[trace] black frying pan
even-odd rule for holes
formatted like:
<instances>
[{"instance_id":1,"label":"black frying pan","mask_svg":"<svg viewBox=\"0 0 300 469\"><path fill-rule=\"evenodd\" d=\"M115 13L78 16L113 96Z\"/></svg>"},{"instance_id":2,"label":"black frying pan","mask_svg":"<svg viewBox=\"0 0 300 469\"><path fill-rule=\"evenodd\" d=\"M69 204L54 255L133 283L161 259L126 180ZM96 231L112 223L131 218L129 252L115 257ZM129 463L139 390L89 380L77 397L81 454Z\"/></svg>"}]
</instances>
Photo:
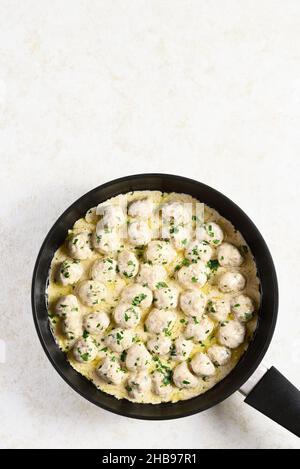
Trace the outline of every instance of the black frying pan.
<instances>
[{"instance_id":1,"label":"black frying pan","mask_svg":"<svg viewBox=\"0 0 300 469\"><path fill-rule=\"evenodd\" d=\"M254 373L266 352L274 332L278 309L278 288L275 268L268 248L258 229L244 212L228 198L214 189L197 181L174 175L162 174L141 174L121 178L102 185L92 190L73 203L59 218L51 229L41 247L34 270L32 285L32 306L35 325L42 345L52 364L65 381L76 391L95 405L118 414L134 418L149 419L172 419L186 416L203 411L222 401L242 387L247 396L245 401L299 436L300 432L300 392L273 367L265 373ZM175 403L164 403L157 405L132 403L126 400L118 400L114 397L97 390L95 386L71 367L55 342L49 327L45 292L48 280L49 267L54 253L63 242L69 229L75 221L84 215L89 208L121 193L125 193L136 190L158 190L164 192L176 192L189 194L202 202L215 209L226 218L241 232L254 255L260 280L262 297L258 325L255 335L248 349L231 373L214 387L205 393L192 399Z\"/></svg>"}]
</instances>

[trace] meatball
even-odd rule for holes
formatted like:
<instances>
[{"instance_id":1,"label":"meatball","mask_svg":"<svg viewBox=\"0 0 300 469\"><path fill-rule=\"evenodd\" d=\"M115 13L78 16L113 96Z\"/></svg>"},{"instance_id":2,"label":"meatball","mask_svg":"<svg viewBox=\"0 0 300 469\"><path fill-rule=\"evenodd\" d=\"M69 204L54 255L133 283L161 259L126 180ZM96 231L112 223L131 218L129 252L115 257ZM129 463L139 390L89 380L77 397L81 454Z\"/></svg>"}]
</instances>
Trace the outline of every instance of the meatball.
<instances>
[{"instance_id":1,"label":"meatball","mask_svg":"<svg viewBox=\"0 0 300 469\"><path fill-rule=\"evenodd\" d=\"M197 228L196 233L196 238L200 241L206 241L213 246L217 246L221 244L224 238L224 235L222 230L220 226L214 222L208 222Z\"/></svg>"},{"instance_id":2,"label":"meatball","mask_svg":"<svg viewBox=\"0 0 300 469\"><path fill-rule=\"evenodd\" d=\"M188 246L185 252L185 254L186 258L193 262L198 262L196 261L200 260L204 262L208 262L211 259L212 255L212 249L208 243L209 242L203 241L193 240Z\"/></svg>"},{"instance_id":3,"label":"meatball","mask_svg":"<svg viewBox=\"0 0 300 469\"><path fill-rule=\"evenodd\" d=\"M66 335L67 339L72 340L77 338L81 336L83 331L82 328L82 320L80 315L78 314L68 314L68 315L64 317L62 324L62 330L65 335Z\"/></svg>"},{"instance_id":4,"label":"meatball","mask_svg":"<svg viewBox=\"0 0 300 469\"><path fill-rule=\"evenodd\" d=\"M173 371L173 381L176 387L180 388L181 389L185 388L187 389L196 387L198 384L198 380L190 371L186 362L182 362L175 367Z\"/></svg>"},{"instance_id":5,"label":"meatball","mask_svg":"<svg viewBox=\"0 0 300 469\"><path fill-rule=\"evenodd\" d=\"M164 267L160 265L156 265L142 264L140 268L140 270L137 277L137 282L153 290L162 282L166 279L167 275L167 273Z\"/></svg>"},{"instance_id":6,"label":"meatball","mask_svg":"<svg viewBox=\"0 0 300 469\"><path fill-rule=\"evenodd\" d=\"M129 216L133 217L137 217L143 219L147 219L151 217L152 216L153 208L153 204L152 200L148 198L143 198L145 199L136 200L132 202L129 206L128 211Z\"/></svg>"},{"instance_id":7,"label":"meatball","mask_svg":"<svg viewBox=\"0 0 300 469\"><path fill-rule=\"evenodd\" d=\"M146 309L151 305L153 297L152 291L150 289L139 284L132 284L124 288L121 294L121 300L125 302L130 303L134 306L138 306L142 309Z\"/></svg>"},{"instance_id":8,"label":"meatball","mask_svg":"<svg viewBox=\"0 0 300 469\"><path fill-rule=\"evenodd\" d=\"M129 396L134 399L140 399L143 395L146 392L150 390L151 384L151 379L147 372L143 371L138 371L136 372L130 373L127 383L126 388L127 391Z\"/></svg>"},{"instance_id":9,"label":"meatball","mask_svg":"<svg viewBox=\"0 0 300 469\"><path fill-rule=\"evenodd\" d=\"M111 349L112 351L120 353L129 348L131 345L133 341L133 334L132 330L126 329L128 330L125 330L121 328L115 328L110 331L105 338L105 345Z\"/></svg>"},{"instance_id":10,"label":"meatball","mask_svg":"<svg viewBox=\"0 0 300 469\"><path fill-rule=\"evenodd\" d=\"M207 306L207 312L211 318L217 321L225 321L230 311L230 304L228 300L224 298L222 299L212 299L208 301Z\"/></svg>"},{"instance_id":11,"label":"meatball","mask_svg":"<svg viewBox=\"0 0 300 469\"><path fill-rule=\"evenodd\" d=\"M151 241L148 245L145 253L145 257L147 261L149 261L153 264L167 264L173 261L176 256L176 252L170 244L170 243L166 241L154 240L156 241Z\"/></svg>"},{"instance_id":12,"label":"meatball","mask_svg":"<svg viewBox=\"0 0 300 469\"><path fill-rule=\"evenodd\" d=\"M117 325L125 329L129 329L135 327L139 323L141 316L141 312L139 306L134 306L130 303L120 302L116 307L114 311L114 319Z\"/></svg>"},{"instance_id":13,"label":"meatball","mask_svg":"<svg viewBox=\"0 0 300 469\"><path fill-rule=\"evenodd\" d=\"M82 232L80 233L71 235L68 240L67 247L68 251L70 255L73 259L82 260L88 259L92 254L90 238L90 234L87 232Z\"/></svg>"},{"instance_id":14,"label":"meatball","mask_svg":"<svg viewBox=\"0 0 300 469\"><path fill-rule=\"evenodd\" d=\"M163 373L160 371L154 371L152 375L152 389L154 394L158 396L164 401L168 400L168 399L170 395L173 390L172 386L170 384L170 380L168 375Z\"/></svg>"},{"instance_id":15,"label":"meatball","mask_svg":"<svg viewBox=\"0 0 300 469\"><path fill-rule=\"evenodd\" d=\"M150 230L148 223L144 221L132 221L128 226L128 238L130 243L135 246L140 246L148 244L151 240L152 236L151 228Z\"/></svg>"},{"instance_id":16,"label":"meatball","mask_svg":"<svg viewBox=\"0 0 300 469\"><path fill-rule=\"evenodd\" d=\"M181 336L176 339L174 343L174 347L171 352L171 355L174 359L179 361L183 361L187 359L191 353L193 348L193 344L192 341L188 340Z\"/></svg>"},{"instance_id":17,"label":"meatball","mask_svg":"<svg viewBox=\"0 0 300 469\"><path fill-rule=\"evenodd\" d=\"M206 340L209 335L210 335L214 328L214 323L209 318L205 317L198 321L196 318L192 318L189 320L185 330L185 336L187 339L191 339L195 342L201 342Z\"/></svg>"},{"instance_id":18,"label":"meatball","mask_svg":"<svg viewBox=\"0 0 300 469\"><path fill-rule=\"evenodd\" d=\"M136 276L138 272L139 267L139 263L137 258L136 258L135 254L128 250L124 250L119 253L118 258L118 269L121 276L128 279L128 278L132 278Z\"/></svg>"},{"instance_id":19,"label":"meatball","mask_svg":"<svg viewBox=\"0 0 300 469\"><path fill-rule=\"evenodd\" d=\"M240 295L236 296L232 299L231 304L231 309L233 313L235 318L241 322L246 322L250 320L253 316L254 309L254 305L252 301L248 296L244 295Z\"/></svg>"},{"instance_id":20,"label":"meatball","mask_svg":"<svg viewBox=\"0 0 300 469\"><path fill-rule=\"evenodd\" d=\"M117 232L107 228L98 229L98 224L96 230L93 235L92 240L94 248L99 252L105 254L114 253L120 249L120 240Z\"/></svg>"},{"instance_id":21,"label":"meatball","mask_svg":"<svg viewBox=\"0 0 300 469\"><path fill-rule=\"evenodd\" d=\"M245 336L245 328L239 321L235 320L231 320L221 324L218 333L217 337L220 344L226 346L230 348L235 348L239 346L244 340Z\"/></svg>"},{"instance_id":22,"label":"meatball","mask_svg":"<svg viewBox=\"0 0 300 469\"><path fill-rule=\"evenodd\" d=\"M121 384L122 380L124 379L125 375L124 371L121 368L119 361L114 357L106 357L103 361L99 368L96 370L98 376L107 383L110 384L117 385Z\"/></svg>"},{"instance_id":23,"label":"meatball","mask_svg":"<svg viewBox=\"0 0 300 469\"><path fill-rule=\"evenodd\" d=\"M169 286L165 283L163 282L154 292L154 303L157 308L160 309L176 308L178 301L178 296L179 294L177 289L173 286Z\"/></svg>"},{"instance_id":24,"label":"meatball","mask_svg":"<svg viewBox=\"0 0 300 469\"><path fill-rule=\"evenodd\" d=\"M77 361L81 363L85 363L93 361L96 357L98 352L98 350L92 338L93 337L87 336L89 337L79 339L75 344L73 348L73 353L74 357Z\"/></svg>"},{"instance_id":25,"label":"meatball","mask_svg":"<svg viewBox=\"0 0 300 469\"><path fill-rule=\"evenodd\" d=\"M150 354L143 343L138 343L131 345L131 346L127 351L126 359L125 360L126 368L129 370L134 370L132 371L146 369L148 365L149 365L151 360L151 356Z\"/></svg>"},{"instance_id":26,"label":"meatball","mask_svg":"<svg viewBox=\"0 0 300 469\"><path fill-rule=\"evenodd\" d=\"M169 229L171 241L175 248L176 249L181 250L186 249L186 248L189 243L191 237L191 233L189 228L184 226L179 225L177 226L171 226L170 231Z\"/></svg>"},{"instance_id":27,"label":"meatball","mask_svg":"<svg viewBox=\"0 0 300 469\"><path fill-rule=\"evenodd\" d=\"M231 351L226 347L222 346L215 344L217 345L213 345L208 349L207 354L213 363L217 366L221 366L227 363L229 360L231 356Z\"/></svg>"},{"instance_id":28,"label":"meatball","mask_svg":"<svg viewBox=\"0 0 300 469\"><path fill-rule=\"evenodd\" d=\"M218 247L217 256L218 254L218 260L220 265L226 267L238 267L242 264L243 260L243 258L240 253L238 249L236 247L229 243L223 243L222 245Z\"/></svg>"},{"instance_id":29,"label":"meatball","mask_svg":"<svg viewBox=\"0 0 300 469\"><path fill-rule=\"evenodd\" d=\"M84 280L76 287L76 291L78 295L80 300L84 305L88 306L92 306L100 304L101 300L105 299L106 290L105 286L101 283L93 280Z\"/></svg>"},{"instance_id":30,"label":"meatball","mask_svg":"<svg viewBox=\"0 0 300 469\"><path fill-rule=\"evenodd\" d=\"M86 222L88 223L95 224L98 222L99 218L99 217L96 213L96 207L93 207L87 211L85 217Z\"/></svg>"},{"instance_id":31,"label":"meatball","mask_svg":"<svg viewBox=\"0 0 300 469\"><path fill-rule=\"evenodd\" d=\"M182 292L180 296L180 306L183 312L188 316L201 317L204 312L206 301L205 295L200 292L196 290L187 290Z\"/></svg>"},{"instance_id":32,"label":"meatball","mask_svg":"<svg viewBox=\"0 0 300 469\"><path fill-rule=\"evenodd\" d=\"M160 334L148 340L147 345L148 350L153 354L163 356L168 354L170 350L171 346L171 339L168 337L164 335Z\"/></svg>"},{"instance_id":33,"label":"meatball","mask_svg":"<svg viewBox=\"0 0 300 469\"><path fill-rule=\"evenodd\" d=\"M93 264L91 268L91 278L96 281L103 282L108 282L113 281L116 277L117 274L116 271L117 264L115 260L109 257L106 258L98 259L97 259Z\"/></svg>"},{"instance_id":34,"label":"meatball","mask_svg":"<svg viewBox=\"0 0 300 469\"><path fill-rule=\"evenodd\" d=\"M95 311L84 316L83 323L84 329L90 333L91 334L95 335L99 335L103 333L108 327L110 323L110 319L108 314L104 311Z\"/></svg>"},{"instance_id":35,"label":"meatball","mask_svg":"<svg viewBox=\"0 0 300 469\"><path fill-rule=\"evenodd\" d=\"M71 285L77 282L81 277L83 273L83 269L79 261L71 259L66 259L60 266L58 273L58 280L63 286L70 285Z\"/></svg>"},{"instance_id":36,"label":"meatball","mask_svg":"<svg viewBox=\"0 0 300 469\"><path fill-rule=\"evenodd\" d=\"M176 221L176 223L181 223L185 224L191 221L192 211L192 204L174 201L175 202L169 202L164 204L162 208L162 214L163 220L169 222Z\"/></svg>"},{"instance_id":37,"label":"meatball","mask_svg":"<svg viewBox=\"0 0 300 469\"><path fill-rule=\"evenodd\" d=\"M176 312L172 310L161 310L154 308L150 312L145 322L145 324L147 331L153 333L157 334L162 333L168 334L172 328L177 318Z\"/></svg>"},{"instance_id":38,"label":"meatball","mask_svg":"<svg viewBox=\"0 0 300 469\"><path fill-rule=\"evenodd\" d=\"M178 280L183 286L187 288L202 287L206 283L207 279L207 272L206 265L202 261L198 261L198 263L194 263L188 266L184 266L179 270L177 274Z\"/></svg>"},{"instance_id":39,"label":"meatball","mask_svg":"<svg viewBox=\"0 0 300 469\"><path fill-rule=\"evenodd\" d=\"M214 375L216 370L212 362L208 356L206 354L199 352L194 355L190 363L192 370L197 376L208 377Z\"/></svg>"},{"instance_id":40,"label":"meatball","mask_svg":"<svg viewBox=\"0 0 300 469\"><path fill-rule=\"evenodd\" d=\"M55 310L55 314L61 317L65 317L67 315L71 313L75 313L79 311L79 306L77 298L75 295L70 294L70 295L63 296L59 297L58 301L56 303Z\"/></svg>"},{"instance_id":41,"label":"meatball","mask_svg":"<svg viewBox=\"0 0 300 469\"><path fill-rule=\"evenodd\" d=\"M119 227L123 225L125 221L125 216L122 207L119 205L99 205L96 210L96 214L99 215L103 215L101 220L99 222L99 228L115 228Z\"/></svg>"},{"instance_id":42,"label":"meatball","mask_svg":"<svg viewBox=\"0 0 300 469\"><path fill-rule=\"evenodd\" d=\"M219 280L219 288L222 292L227 293L232 292L236 292L241 290L245 287L246 281L244 276L238 272L224 272L226 273L222 274Z\"/></svg>"}]
</instances>

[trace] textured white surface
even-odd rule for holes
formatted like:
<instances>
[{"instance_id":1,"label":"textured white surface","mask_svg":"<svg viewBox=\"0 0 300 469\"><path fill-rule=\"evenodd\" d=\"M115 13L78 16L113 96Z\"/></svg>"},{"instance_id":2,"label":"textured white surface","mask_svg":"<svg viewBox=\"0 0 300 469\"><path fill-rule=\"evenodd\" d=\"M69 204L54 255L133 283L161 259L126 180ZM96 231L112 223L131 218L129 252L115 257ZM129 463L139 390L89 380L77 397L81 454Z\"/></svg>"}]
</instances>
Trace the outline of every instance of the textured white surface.
<instances>
[{"instance_id":1,"label":"textured white surface","mask_svg":"<svg viewBox=\"0 0 300 469\"><path fill-rule=\"evenodd\" d=\"M300 4L298 0L197 1L161 0L63 0L0 0L0 110L1 198L1 298L0 337L6 344L6 362L0 364L0 445L4 447L150 447L180 447L297 448L298 439L242 403L242 397L236 394L209 411L175 422L148 422L125 419L96 408L69 389L49 363L38 341L31 316L30 297L31 274L38 249L49 228L66 206L92 187L119 176L141 172L169 172L189 176L212 185L232 198L253 218L268 243L276 263L281 295L278 327L265 361L275 365L299 387L300 332L298 263L300 259L299 222L300 86Z\"/></svg>"}]
</instances>

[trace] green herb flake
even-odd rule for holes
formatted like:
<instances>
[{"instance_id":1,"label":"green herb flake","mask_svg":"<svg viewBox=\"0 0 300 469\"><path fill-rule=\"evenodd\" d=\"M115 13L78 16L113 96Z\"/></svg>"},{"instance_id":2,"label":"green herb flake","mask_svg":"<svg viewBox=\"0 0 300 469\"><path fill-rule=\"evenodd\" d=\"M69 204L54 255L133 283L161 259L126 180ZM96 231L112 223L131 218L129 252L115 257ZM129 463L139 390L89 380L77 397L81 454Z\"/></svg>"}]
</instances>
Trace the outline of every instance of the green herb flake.
<instances>
[{"instance_id":1,"label":"green herb flake","mask_svg":"<svg viewBox=\"0 0 300 469\"><path fill-rule=\"evenodd\" d=\"M85 353L80 355L81 359L86 362L87 361L88 361L90 356L88 352Z\"/></svg>"},{"instance_id":2,"label":"green herb flake","mask_svg":"<svg viewBox=\"0 0 300 469\"><path fill-rule=\"evenodd\" d=\"M185 257L182 261L182 265L185 266L189 266L190 265L190 261L186 258Z\"/></svg>"},{"instance_id":3,"label":"green herb flake","mask_svg":"<svg viewBox=\"0 0 300 469\"><path fill-rule=\"evenodd\" d=\"M207 267L213 272L216 272L220 265L217 259L213 260L209 260L207 263Z\"/></svg>"},{"instance_id":4,"label":"green herb flake","mask_svg":"<svg viewBox=\"0 0 300 469\"><path fill-rule=\"evenodd\" d=\"M159 282L156 284L156 288L159 289L164 288L168 288L168 287L167 283L163 282Z\"/></svg>"},{"instance_id":5,"label":"green herb flake","mask_svg":"<svg viewBox=\"0 0 300 469\"><path fill-rule=\"evenodd\" d=\"M140 294L133 298L132 303L133 306L137 306L140 305L141 302L145 299L146 299L147 295L143 293Z\"/></svg>"}]
</instances>

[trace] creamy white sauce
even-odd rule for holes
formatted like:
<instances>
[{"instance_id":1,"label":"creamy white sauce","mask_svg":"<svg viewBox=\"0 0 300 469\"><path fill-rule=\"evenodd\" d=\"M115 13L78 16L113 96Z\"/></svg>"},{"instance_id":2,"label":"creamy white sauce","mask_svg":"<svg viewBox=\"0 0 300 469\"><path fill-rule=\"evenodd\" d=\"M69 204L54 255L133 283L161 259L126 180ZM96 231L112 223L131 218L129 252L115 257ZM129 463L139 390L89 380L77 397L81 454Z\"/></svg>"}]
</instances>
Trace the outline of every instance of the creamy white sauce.
<instances>
[{"instance_id":1,"label":"creamy white sauce","mask_svg":"<svg viewBox=\"0 0 300 469\"><path fill-rule=\"evenodd\" d=\"M163 264L150 253L151 263L166 269L166 276L153 292L154 299L151 305L145 308L135 301L137 319L126 320L122 326L114 322L120 315L120 307L115 314L115 307L124 301L120 298L126 286L137 283L139 274L132 277L137 271L132 253L138 258L140 273L141 267L147 260L145 250L136 245L135 239L148 238L148 232L139 232L146 226L152 233L152 240L157 240L161 234L161 218L159 208L166 206L169 215L173 208L168 205L172 201L187 203L193 209L198 201L189 195L173 193L166 194L156 191L137 191L109 199L98 210L92 209L84 218L78 219L68 234L68 239L56 252L51 264L49 284L47 293L50 324L57 344L67 354L67 358L74 369L93 382L97 388L118 398L125 398L131 401L156 404L165 401L174 402L191 398L205 392L226 376L236 365L248 346L256 327L258 306L260 302L259 283L254 259L242 235L234 229L231 223L205 204L204 221L208 225L212 222L216 234L220 227L225 238L214 242L213 235L210 240L211 261L193 259L193 254L188 251L184 236L195 232L196 225L195 212L181 214L177 213L173 224L168 228L171 238L164 253ZM190 280L191 288L202 293L204 299L204 317L200 300L199 316L193 318L186 307L186 315L179 306L178 295L188 290L186 283L179 282L179 271L190 265L194 268L199 263L203 264L209 276L200 279L192 276ZM125 326L126 333L130 338L129 345L138 344L148 347L144 369L135 368L131 355L135 350L126 357L126 353L113 351L106 344L110 330ZM89 244L83 247L85 260L74 254L76 246L82 239L69 246L78 233L86 233L89 241L104 230L111 230L115 233L112 242L113 250L118 243L118 250L113 253L104 254L95 249L89 250ZM237 336L229 338L229 343L238 346L231 349L230 359L222 366L205 362L204 357L195 354L208 352L210 347L228 339L219 330L228 325L227 321L238 321L238 325L230 322L229 333L233 331ZM145 325L150 312L156 308L156 304L169 308L163 311L175 316L175 321L162 334L159 341L155 333L149 332ZM77 297L79 310L74 309L69 315L76 314L75 335L66 334L65 317L56 315L56 305L60 297L71 294ZM218 282L228 271L243 275L246 281L245 287L236 293L221 291ZM109 257L114 267L119 262L123 270L127 255L117 256L125 250L129 251L129 261L128 270L115 273L109 270L99 274L98 265L92 269L94 261ZM82 281L98 279L106 291L90 295L86 298L87 287L82 288ZM86 362L87 354L72 350L75 342L83 334L81 341L91 343L93 360ZM186 336L187 327L193 328L193 320L198 332L206 337L199 342ZM222 317L222 322L214 319L214 301L225 301L228 311L220 309L216 315ZM101 208L112 204L124 208L125 218L121 215ZM251 301L240 298L243 310L241 315L233 299L240 294L249 297ZM181 362L175 354L187 342L188 353ZM107 360L102 369L106 374L96 372L102 365L106 357L112 359L112 368L107 372ZM239 253L225 246L220 252L226 254L218 257L218 246L227 243L238 248ZM74 266L60 269L62 263L68 258L72 266L72 255L78 258ZM99 335L95 333L97 325L93 315L96 311L106 312L97 316L101 322ZM127 225L134 225L129 239L120 237ZM199 332L198 327L201 321L213 328L206 336L206 331ZM172 291L171 299L162 292L169 287ZM164 356L157 356L155 350L164 351L171 349ZM157 395L157 382L162 380L160 387L161 395ZM253 306L254 311L248 314L245 307ZM203 236L203 229L198 226L197 233ZM144 201L130 207L132 201ZM127 203L130 211L134 216L127 215ZM172 375L177 365L181 366L176 370L173 381ZM176 386L182 377L181 389ZM74 284L65 285L74 278ZM203 370L204 376L198 374L198 370ZM185 372L190 378L184 380ZM135 378L138 382L134 389Z\"/></svg>"}]
</instances>

